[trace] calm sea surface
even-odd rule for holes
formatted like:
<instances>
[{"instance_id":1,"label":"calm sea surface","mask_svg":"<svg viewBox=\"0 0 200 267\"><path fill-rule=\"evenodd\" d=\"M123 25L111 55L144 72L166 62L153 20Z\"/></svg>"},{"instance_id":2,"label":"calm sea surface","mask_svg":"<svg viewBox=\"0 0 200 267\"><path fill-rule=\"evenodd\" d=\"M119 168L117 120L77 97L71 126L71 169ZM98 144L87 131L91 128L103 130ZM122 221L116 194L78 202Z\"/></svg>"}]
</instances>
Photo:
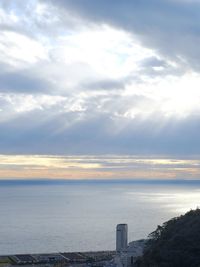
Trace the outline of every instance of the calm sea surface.
<instances>
[{"instance_id":1,"label":"calm sea surface","mask_svg":"<svg viewBox=\"0 0 200 267\"><path fill-rule=\"evenodd\" d=\"M200 205L200 183L154 183L105 182L16 182L0 182L0 254L29 253L41 252L74 251L103 250L115 248L115 228L117 223L128 223L130 241L137 239L144 238L160 224L169 219L185 212Z\"/></svg>"}]
</instances>

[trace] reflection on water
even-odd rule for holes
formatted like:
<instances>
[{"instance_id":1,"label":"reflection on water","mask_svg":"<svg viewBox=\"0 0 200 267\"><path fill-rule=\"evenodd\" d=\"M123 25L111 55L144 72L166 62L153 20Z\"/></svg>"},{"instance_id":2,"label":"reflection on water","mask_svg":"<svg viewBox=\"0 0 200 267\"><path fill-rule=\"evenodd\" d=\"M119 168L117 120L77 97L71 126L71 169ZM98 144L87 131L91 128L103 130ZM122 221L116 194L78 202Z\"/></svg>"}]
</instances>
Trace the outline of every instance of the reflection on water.
<instances>
[{"instance_id":1,"label":"reflection on water","mask_svg":"<svg viewBox=\"0 0 200 267\"><path fill-rule=\"evenodd\" d=\"M145 201L153 203L156 205L160 204L159 205L163 207L161 208L166 208L170 211L169 212L177 214L184 213L191 209L196 209L200 203L200 189L192 189L191 192L187 189L188 190L183 190L182 192L176 191L178 192L160 193L141 192L143 193L128 192L127 194L130 195L130 200L133 196L134 200L137 196L138 199L143 199L143 201Z\"/></svg>"},{"instance_id":2,"label":"reflection on water","mask_svg":"<svg viewBox=\"0 0 200 267\"><path fill-rule=\"evenodd\" d=\"M104 182L100 183L72 183L68 182L62 183L24 183L20 185L14 184L0 184L0 212L1 216L0 223L0 254L38 252L67 251L79 251L92 250L115 249L115 226L119 223L128 223L129 227L129 239L132 240L146 237L151 232L160 224L169 219L198 206L200 202L200 184L193 183L181 184L131 183L108 183Z\"/></svg>"}]
</instances>

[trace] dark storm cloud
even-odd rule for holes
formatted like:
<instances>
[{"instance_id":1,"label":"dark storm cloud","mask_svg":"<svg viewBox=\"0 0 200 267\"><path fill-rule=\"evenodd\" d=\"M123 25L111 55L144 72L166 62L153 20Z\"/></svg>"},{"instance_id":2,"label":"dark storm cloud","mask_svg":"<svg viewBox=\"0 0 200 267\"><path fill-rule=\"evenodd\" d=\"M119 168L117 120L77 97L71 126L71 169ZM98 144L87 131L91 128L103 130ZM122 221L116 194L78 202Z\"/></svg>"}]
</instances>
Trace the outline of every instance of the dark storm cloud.
<instances>
[{"instance_id":1,"label":"dark storm cloud","mask_svg":"<svg viewBox=\"0 0 200 267\"><path fill-rule=\"evenodd\" d=\"M87 20L91 20L95 23L107 23L126 30L136 35L146 47L150 47L173 60L187 64L194 69L199 70L200 66L200 52L198 48L200 28L199 20L200 12L200 3L196 1L146 0L128 0L124 1L118 0L100 0L96 1L86 0L52 0L51 2L69 11L70 10L75 14L83 17Z\"/></svg>"}]
</instances>

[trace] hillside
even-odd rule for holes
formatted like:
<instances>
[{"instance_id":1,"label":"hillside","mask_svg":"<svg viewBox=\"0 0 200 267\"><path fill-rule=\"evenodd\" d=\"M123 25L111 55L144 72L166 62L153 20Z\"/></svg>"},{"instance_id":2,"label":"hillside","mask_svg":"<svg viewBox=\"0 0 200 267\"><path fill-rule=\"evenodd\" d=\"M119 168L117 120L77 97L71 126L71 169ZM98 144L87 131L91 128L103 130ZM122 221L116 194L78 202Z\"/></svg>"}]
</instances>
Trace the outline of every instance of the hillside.
<instances>
[{"instance_id":1,"label":"hillside","mask_svg":"<svg viewBox=\"0 0 200 267\"><path fill-rule=\"evenodd\" d=\"M184 215L172 219L166 222L161 226L157 227L156 231L150 234L148 243L143 256L137 262L137 267L200 267L200 209L196 209L188 212Z\"/></svg>"}]
</instances>

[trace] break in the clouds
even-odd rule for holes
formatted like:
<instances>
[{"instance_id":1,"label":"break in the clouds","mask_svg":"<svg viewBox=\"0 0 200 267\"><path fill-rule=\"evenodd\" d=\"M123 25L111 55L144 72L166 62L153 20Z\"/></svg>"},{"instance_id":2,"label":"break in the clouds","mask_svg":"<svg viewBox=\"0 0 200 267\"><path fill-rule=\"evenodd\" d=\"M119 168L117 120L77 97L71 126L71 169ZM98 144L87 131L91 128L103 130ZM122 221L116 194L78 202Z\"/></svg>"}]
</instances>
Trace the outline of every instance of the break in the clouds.
<instances>
[{"instance_id":1,"label":"break in the clouds","mask_svg":"<svg viewBox=\"0 0 200 267\"><path fill-rule=\"evenodd\" d=\"M200 65L199 40L200 26L199 21L200 1L168 0L144 0L140 1L124 0L97 1L87 0L45 0L11 1L3 0L0 4L0 150L1 154L93 154L164 155L199 155L200 105Z\"/></svg>"}]
</instances>

